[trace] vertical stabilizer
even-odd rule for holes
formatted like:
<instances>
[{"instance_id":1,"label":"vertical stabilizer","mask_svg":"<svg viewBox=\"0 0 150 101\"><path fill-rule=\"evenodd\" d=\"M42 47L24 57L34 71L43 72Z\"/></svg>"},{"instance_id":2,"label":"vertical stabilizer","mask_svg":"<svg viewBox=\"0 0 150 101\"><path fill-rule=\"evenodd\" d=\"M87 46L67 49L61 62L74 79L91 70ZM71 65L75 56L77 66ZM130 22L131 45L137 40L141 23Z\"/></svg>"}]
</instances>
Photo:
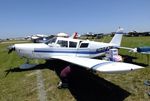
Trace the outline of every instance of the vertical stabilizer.
<instances>
[{"instance_id":1,"label":"vertical stabilizer","mask_svg":"<svg viewBox=\"0 0 150 101\"><path fill-rule=\"evenodd\" d=\"M120 28L119 26L119 28L116 32L114 36L110 42L111 44L115 44L116 46L120 46L122 40L123 32L123 28Z\"/></svg>"}]
</instances>

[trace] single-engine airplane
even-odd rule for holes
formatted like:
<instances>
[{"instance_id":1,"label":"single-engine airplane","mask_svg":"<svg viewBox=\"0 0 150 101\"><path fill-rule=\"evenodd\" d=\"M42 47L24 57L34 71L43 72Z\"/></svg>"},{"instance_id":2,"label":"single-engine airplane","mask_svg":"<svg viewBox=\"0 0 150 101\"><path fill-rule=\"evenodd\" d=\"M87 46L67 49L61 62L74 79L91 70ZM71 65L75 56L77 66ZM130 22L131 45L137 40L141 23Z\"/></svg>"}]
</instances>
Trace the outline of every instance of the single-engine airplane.
<instances>
[{"instance_id":1,"label":"single-engine airplane","mask_svg":"<svg viewBox=\"0 0 150 101\"><path fill-rule=\"evenodd\" d=\"M59 37L50 39L50 40L45 43L33 43L15 44L9 47L9 52L7 53L11 53L12 51L16 51L19 56L22 57L29 59L43 59L48 60L53 59L57 59L81 66L94 71L109 73L124 72L130 71L143 68L143 67L137 65L126 63L119 62L115 62L103 60L93 59L94 58L103 54L109 50L115 47L119 47L120 46L123 34L123 28L119 28L116 33L115 35L109 43L97 42L86 40L82 40L70 38L63 38ZM35 65L28 64L28 62L20 66L20 69L26 69L33 68Z\"/></svg>"}]
</instances>

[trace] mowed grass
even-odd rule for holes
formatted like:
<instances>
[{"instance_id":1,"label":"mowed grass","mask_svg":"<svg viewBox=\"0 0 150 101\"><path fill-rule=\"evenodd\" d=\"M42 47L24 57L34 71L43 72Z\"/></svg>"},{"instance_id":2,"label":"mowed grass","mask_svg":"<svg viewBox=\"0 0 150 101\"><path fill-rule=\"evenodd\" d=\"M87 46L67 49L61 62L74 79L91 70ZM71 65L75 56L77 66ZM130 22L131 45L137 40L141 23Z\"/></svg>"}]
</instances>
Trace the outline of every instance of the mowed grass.
<instances>
[{"instance_id":1,"label":"mowed grass","mask_svg":"<svg viewBox=\"0 0 150 101\"><path fill-rule=\"evenodd\" d=\"M113 98L109 92L113 94L114 94L118 95L113 97L117 100L117 96L123 96L118 94L118 90L122 89L125 90L121 92L121 94L125 94L122 92L129 93L129 95L125 97L124 97L120 100L129 101L149 101L150 99L146 92L150 91L150 87L145 86L143 83L146 80L150 80L150 66L146 65L148 64L147 59L147 55L136 54L132 54L127 51L129 50L122 50L122 49L118 51L122 55L134 56L138 58L132 61L145 67L144 69L135 71L129 73L115 74L111 74L97 73L97 75L93 75L93 73L89 72L88 71L89 75L83 70L80 75L77 75L79 82L74 82L74 86L71 88L67 89L59 89L56 87L59 80L59 78L56 72L52 69L50 69L53 64L49 64L48 67L41 69L46 93L46 97L48 101L74 101L79 100L83 101L90 99L88 100L94 99L91 101L99 101L99 99L103 99L102 101L108 100L106 99L110 97L109 101L113 100ZM36 73L37 69L29 70L25 71L17 69L20 65L24 63L24 59L20 59L16 53L14 52L11 54L7 54L7 50L5 49L12 43L0 43L0 101L39 101L38 91L37 84L37 75ZM145 46L150 46L150 37L123 37L122 46L130 47ZM100 41L109 42L111 39L111 37L105 37L102 39L100 39ZM33 60L30 62L35 63L44 63L44 61L40 60ZM110 86L106 87L107 83L105 82L110 82ZM114 90L114 85L118 88ZM103 87L107 89L102 89ZM83 71L83 76L82 74ZM104 91L107 90L109 91Z\"/></svg>"},{"instance_id":2,"label":"mowed grass","mask_svg":"<svg viewBox=\"0 0 150 101\"><path fill-rule=\"evenodd\" d=\"M150 87L145 86L144 83L145 80L150 80L150 59L149 60L148 62L148 57L150 58L150 55L148 55L137 53L130 53L129 50L120 49L118 54L125 55L133 57L136 57L136 59L133 59L133 61L136 65L137 64L141 65L145 67L144 69L135 71L133 72L121 74L109 74L111 75L103 74L99 74L99 76L103 77L107 80L114 83L114 84L118 85L122 88L126 90L132 94L126 98L125 101L149 101L150 99L150 98L147 94L147 91L150 91ZM123 37L123 38L121 46L126 47L130 47L132 48L146 46L150 46L150 37ZM112 38L108 37L103 39L105 42L111 39Z\"/></svg>"},{"instance_id":3,"label":"mowed grass","mask_svg":"<svg viewBox=\"0 0 150 101\"><path fill-rule=\"evenodd\" d=\"M36 101L37 94L36 93L37 91L35 90L36 86L36 80L34 75L28 76L33 72L31 71L21 72L16 69L16 70L12 68L18 68L18 66L24 62L22 58L21 60L13 51L13 53L8 55L6 49L8 45L11 45L8 43L6 44L0 44L0 101L14 101L31 100ZM36 97L31 97L34 96Z\"/></svg>"},{"instance_id":4,"label":"mowed grass","mask_svg":"<svg viewBox=\"0 0 150 101\"><path fill-rule=\"evenodd\" d=\"M16 53L14 52L13 52L10 54L7 53L7 49L6 48L10 45L14 44L14 41L10 41L12 42L0 43L0 101L39 101L38 91L37 82L37 76L36 71L39 69L31 70L20 70L18 69L20 65L24 63L25 59L20 59ZM72 101L70 100L74 101L75 100L67 89L63 90L61 90L57 88L57 84L59 81L59 79L55 72L51 70L46 68L47 69L40 69L42 72L42 76L44 80L45 92L46 90L47 95L46 97L48 101ZM34 63L42 63L45 61L41 60L32 60L29 62Z\"/></svg>"}]
</instances>

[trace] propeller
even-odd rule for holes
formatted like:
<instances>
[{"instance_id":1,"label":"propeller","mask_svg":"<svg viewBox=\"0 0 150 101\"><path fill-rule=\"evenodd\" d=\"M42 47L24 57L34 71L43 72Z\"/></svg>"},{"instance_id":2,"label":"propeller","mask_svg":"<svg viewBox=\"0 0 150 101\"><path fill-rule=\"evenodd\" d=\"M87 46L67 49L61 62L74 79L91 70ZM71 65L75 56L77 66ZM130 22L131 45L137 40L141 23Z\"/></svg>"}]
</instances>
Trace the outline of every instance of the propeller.
<instances>
[{"instance_id":1,"label":"propeller","mask_svg":"<svg viewBox=\"0 0 150 101\"><path fill-rule=\"evenodd\" d=\"M8 48L8 54L9 54L13 51L15 51L15 46L13 45L9 46L8 46L7 50Z\"/></svg>"}]
</instances>

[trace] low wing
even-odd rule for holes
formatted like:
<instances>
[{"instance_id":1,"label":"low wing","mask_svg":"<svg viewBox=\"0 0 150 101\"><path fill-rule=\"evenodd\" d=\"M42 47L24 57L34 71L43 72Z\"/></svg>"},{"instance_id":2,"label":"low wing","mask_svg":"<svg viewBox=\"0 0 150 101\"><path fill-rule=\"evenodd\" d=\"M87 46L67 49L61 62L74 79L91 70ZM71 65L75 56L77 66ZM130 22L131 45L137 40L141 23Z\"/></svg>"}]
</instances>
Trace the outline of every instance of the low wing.
<instances>
[{"instance_id":1,"label":"low wing","mask_svg":"<svg viewBox=\"0 0 150 101\"><path fill-rule=\"evenodd\" d=\"M134 70L143 68L143 67L132 64L119 62L115 62L109 61L101 60L86 58L76 57L60 56L57 56L53 57L53 58L62 60L67 62L71 62L70 63L78 65L86 68L89 69L100 72L111 73L121 72L125 72Z\"/></svg>"}]
</instances>

